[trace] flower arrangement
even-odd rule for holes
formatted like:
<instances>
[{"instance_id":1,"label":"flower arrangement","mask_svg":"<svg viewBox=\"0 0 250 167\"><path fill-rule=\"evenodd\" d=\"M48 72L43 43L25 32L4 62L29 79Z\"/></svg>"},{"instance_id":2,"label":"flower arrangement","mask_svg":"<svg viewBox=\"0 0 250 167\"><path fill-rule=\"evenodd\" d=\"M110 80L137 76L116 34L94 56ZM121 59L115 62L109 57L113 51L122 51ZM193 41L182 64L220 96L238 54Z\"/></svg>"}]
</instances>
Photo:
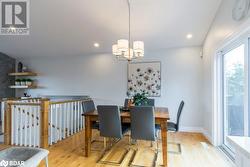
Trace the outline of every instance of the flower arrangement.
<instances>
[{"instance_id":1,"label":"flower arrangement","mask_svg":"<svg viewBox=\"0 0 250 167\"><path fill-rule=\"evenodd\" d=\"M148 99L146 95L146 93L138 93L134 95L133 98L133 102L132 103L136 106L140 106L149 104L148 103Z\"/></svg>"}]
</instances>

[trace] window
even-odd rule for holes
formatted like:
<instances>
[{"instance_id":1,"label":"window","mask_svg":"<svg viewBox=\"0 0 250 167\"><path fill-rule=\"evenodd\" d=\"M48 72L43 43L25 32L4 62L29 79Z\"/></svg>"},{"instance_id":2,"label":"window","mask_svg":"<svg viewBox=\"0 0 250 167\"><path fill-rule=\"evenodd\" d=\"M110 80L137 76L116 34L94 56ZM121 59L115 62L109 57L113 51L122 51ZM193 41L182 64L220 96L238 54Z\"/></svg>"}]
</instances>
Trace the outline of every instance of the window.
<instances>
[{"instance_id":1,"label":"window","mask_svg":"<svg viewBox=\"0 0 250 167\"><path fill-rule=\"evenodd\" d=\"M245 113L244 108L245 102L244 104L245 91L246 93L245 86L245 44L240 44L239 46L235 47L224 54L223 55L222 75L223 79L222 89L223 93L222 99L223 103L223 144L227 147L233 152L231 145L227 142L227 136L245 136L245 126L247 119L244 119Z\"/></svg>"}]
</instances>

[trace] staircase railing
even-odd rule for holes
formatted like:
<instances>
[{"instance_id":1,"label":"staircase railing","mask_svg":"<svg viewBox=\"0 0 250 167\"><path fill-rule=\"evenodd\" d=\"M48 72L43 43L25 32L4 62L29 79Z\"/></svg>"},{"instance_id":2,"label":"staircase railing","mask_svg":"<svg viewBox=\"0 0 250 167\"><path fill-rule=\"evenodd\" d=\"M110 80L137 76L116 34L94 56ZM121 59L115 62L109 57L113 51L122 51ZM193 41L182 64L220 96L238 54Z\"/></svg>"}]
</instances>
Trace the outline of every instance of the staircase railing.
<instances>
[{"instance_id":1,"label":"staircase railing","mask_svg":"<svg viewBox=\"0 0 250 167\"><path fill-rule=\"evenodd\" d=\"M59 101L55 102L48 99L30 99L25 101L10 100L6 101L4 119L4 140L5 144L22 146L37 147L47 148L48 146L53 144L83 130L84 126L84 120L81 115L83 111L82 106L82 102L87 99L69 100Z\"/></svg>"}]
</instances>

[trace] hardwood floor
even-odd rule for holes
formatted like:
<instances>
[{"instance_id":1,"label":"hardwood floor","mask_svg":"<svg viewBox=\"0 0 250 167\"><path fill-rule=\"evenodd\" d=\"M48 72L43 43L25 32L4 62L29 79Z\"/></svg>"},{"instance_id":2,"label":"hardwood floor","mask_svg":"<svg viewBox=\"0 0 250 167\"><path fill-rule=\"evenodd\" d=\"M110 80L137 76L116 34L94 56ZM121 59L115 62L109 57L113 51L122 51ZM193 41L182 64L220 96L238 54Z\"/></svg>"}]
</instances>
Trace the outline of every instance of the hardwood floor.
<instances>
[{"instance_id":1,"label":"hardwood floor","mask_svg":"<svg viewBox=\"0 0 250 167\"><path fill-rule=\"evenodd\" d=\"M231 167L233 166L229 160L216 148L211 145L202 134L196 133L169 133L168 136L170 142L177 142L181 143L182 153L178 154L169 153L168 156L169 163L168 167ZM54 145L49 148L50 153L49 156L49 166L52 167L107 167L112 165L95 164L101 154L101 151L91 151L91 156L87 158L83 157L84 151L84 134L85 133L81 132L69 138ZM138 145L128 146L128 137L126 137L113 147L110 152L105 155L104 160L114 161L118 161L125 151L124 148L128 148L133 149L139 148L138 153L134 160L136 165L149 165L152 163L154 154L155 146L151 147L149 142L138 141ZM134 151L130 150L125 158L124 163L120 166L127 167ZM103 143L99 142L95 142L93 149L102 149ZM169 151L177 151L177 146L172 144L168 144ZM158 167L162 163L161 156L162 158L160 151L157 160ZM44 167L46 163L42 162L39 167ZM2 150L7 146L1 145Z\"/></svg>"}]
</instances>

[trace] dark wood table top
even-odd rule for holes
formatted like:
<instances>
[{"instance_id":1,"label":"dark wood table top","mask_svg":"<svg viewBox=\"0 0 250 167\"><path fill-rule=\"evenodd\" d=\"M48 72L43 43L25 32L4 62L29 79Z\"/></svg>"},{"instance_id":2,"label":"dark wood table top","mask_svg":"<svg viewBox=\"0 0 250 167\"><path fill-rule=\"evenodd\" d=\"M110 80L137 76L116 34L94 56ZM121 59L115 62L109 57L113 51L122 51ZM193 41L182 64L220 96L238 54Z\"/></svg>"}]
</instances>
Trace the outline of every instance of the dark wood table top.
<instances>
[{"instance_id":1,"label":"dark wood table top","mask_svg":"<svg viewBox=\"0 0 250 167\"><path fill-rule=\"evenodd\" d=\"M170 118L168 108L164 107L155 107L155 119L162 119L169 120ZM84 116L98 116L98 114L97 110L95 110L93 111L88 112L81 114ZM126 118L130 118L130 112L125 112L121 111L121 117Z\"/></svg>"}]
</instances>

